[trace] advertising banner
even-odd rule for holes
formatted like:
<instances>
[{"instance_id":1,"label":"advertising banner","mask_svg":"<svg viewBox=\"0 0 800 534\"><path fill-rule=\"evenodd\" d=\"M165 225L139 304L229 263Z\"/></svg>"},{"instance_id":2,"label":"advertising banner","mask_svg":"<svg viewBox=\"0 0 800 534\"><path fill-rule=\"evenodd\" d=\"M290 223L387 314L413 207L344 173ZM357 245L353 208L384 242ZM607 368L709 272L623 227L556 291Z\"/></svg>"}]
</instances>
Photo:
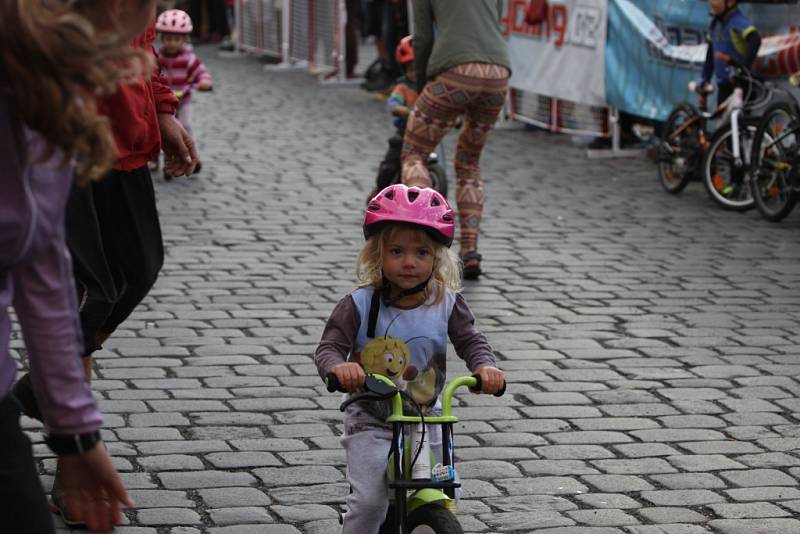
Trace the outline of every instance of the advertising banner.
<instances>
[{"instance_id":1,"label":"advertising banner","mask_svg":"<svg viewBox=\"0 0 800 534\"><path fill-rule=\"evenodd\" d=\"M706 53L705 34L710 22L708 2L699 0L608 0L608 41L605 60L607 102L611 106L635 115L663 121L677 102L691 98L686 86L690 80L699 78ZM775 77L786 76L800 69L800 8L796 5L753 5L741 3L740 7L760 31L763 39L755 71L760 74Z\"/></svg>"},{"instance_id":2,"label":"advertising banner","mask_svg":"<svg viewBox=\"0 0 800 534\"><path fill-rule=\"evenodd\" d=\"M605 69L604 64L606 37L606 16L607 0L549 0L548 19L541 24L529 25L523 20L529 0L506 0L504 22L513 72L510 82L511 88L591 106L605 106Z\"/></svg>"}]
</instances>

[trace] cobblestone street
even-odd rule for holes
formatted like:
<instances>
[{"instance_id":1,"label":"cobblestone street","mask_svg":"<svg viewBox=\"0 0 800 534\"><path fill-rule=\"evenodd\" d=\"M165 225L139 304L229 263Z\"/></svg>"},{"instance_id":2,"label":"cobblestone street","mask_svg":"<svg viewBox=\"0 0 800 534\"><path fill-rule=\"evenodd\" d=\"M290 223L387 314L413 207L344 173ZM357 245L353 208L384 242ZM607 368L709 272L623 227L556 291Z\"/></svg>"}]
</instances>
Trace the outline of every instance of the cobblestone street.
<instances>
[{"instance_id":1,"label":"cobblestone street","mask_svg":"<svg viewBox=\"0 0 800 534\"><path fill-rule=\"evenodd\" d=\"M464 293L508 376L508 392L502 399L461 393L457 408L456 455L465 493L457 511L466 533L661 534L798 534L800 520L800 210L779 224L767 223L755 212L740 214L718 210L697 181L676 198L661 191L654 164L645 159L590 160L569 137L519 129L500 129L493 133L481 162L488 197L480 244L486 276L465 284ZM95 390L102 399L107 444L137 505L118 534L337 534L346 486L339 394L328 394L315 370L313 352L333 304L354 287L354 260L363 240L360 224L366 198L392 129L383 104L356 86L324 86L303 71L265 71L253 57L219 57L214 47L199 49L215 80L215 91L194 95L194 131L205 167L199 176L156 183L167 257L156 288L97 356ZM35 425L25 420L36 442L46 488L52 482L54 462ZM448 365L451 377L468 372L453 352ZM444 152L451 163L455 136L450 135ZM449 167L450 201L454 200L453 167Z\"/></svg>"}]
</instances>

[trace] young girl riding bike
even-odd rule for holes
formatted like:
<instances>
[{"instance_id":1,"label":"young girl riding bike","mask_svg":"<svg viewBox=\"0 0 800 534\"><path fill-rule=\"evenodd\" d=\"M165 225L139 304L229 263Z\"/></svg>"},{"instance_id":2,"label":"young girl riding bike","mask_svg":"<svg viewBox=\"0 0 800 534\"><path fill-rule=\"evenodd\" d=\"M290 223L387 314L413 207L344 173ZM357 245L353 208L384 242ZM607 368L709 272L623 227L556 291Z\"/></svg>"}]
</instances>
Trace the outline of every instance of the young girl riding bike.
<instances>
[{"instance_id":1,"label":"young girl riding bike","mask_svg":"<svg viewBox=\"0 0 800 534\"><path fill-rule=\"evenodd\" d=\"M485 336L474 327L474 315L458 290L460 286L458 260L449 248L453 240L455 221L453 212L443 197L433 189L412 187L398 184L387 187L370 201L364 217L363 229L366 241L357 259L358 288L340 300L328 320L315 355L315 361L321 378L333 373L344 390L355 393L364 383L366 373L377 373L388 377L405 390L426 410L435 411L446 372L445 357L448 337L470 371L481 377L482 393L497 393L504 385L504 373L495 367L495 356ZM345 434L342 439L347 458L347 477L353 491L347 498L348 512L344 515L343 534L377 534L389 507L387 482L380 474L385 472L392 433L391 426L385 423L387 408L377 403L354 402L345 413ZM440 447L442 433L431 430L430 447L435 451Z\"/></svg>"}]
</instances>

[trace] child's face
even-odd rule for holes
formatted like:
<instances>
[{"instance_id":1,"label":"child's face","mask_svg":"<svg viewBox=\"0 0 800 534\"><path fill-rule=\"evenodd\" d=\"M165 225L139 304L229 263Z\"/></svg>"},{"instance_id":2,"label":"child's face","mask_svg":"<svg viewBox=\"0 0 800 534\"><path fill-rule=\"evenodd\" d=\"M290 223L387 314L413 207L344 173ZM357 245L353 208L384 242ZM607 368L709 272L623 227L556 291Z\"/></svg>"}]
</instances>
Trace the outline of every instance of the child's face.
<instances>
[{"instance_id":1,"label":"child's face","mask_svg":"<svg viewBox=\"0 0 800 534\"><path fill-rule=\"evenodd\" d=\"M725 11L728 0L708 0L710 10L712 14L716 16L721 15ZM735 0L730 1L731 6L735 5Z\"/></svg>"},{"instance_id":2,"label":"child's face","mask_svg":"<svg viewBox=\"0 0 800 534\"><path fill-rule=\"evenodd\" d=\"M187 41L187 36L182 34L163 33L161 36L161 41L167 54L174 54L181 51Z\"/></svg>"},{"instance_id":3,"label":"child's face","mask_svg":"<svg viewBox=\"0 0 800 534\"><path fill-rule=\"evenodd\" d=\"M412 228L402 227L393 232L384 244L383 255L383 273L395 289L400 290L413 288L423 283L430 278L433 270L435 251L435 244L423 231Z\"/></svg>"}]
</instances>

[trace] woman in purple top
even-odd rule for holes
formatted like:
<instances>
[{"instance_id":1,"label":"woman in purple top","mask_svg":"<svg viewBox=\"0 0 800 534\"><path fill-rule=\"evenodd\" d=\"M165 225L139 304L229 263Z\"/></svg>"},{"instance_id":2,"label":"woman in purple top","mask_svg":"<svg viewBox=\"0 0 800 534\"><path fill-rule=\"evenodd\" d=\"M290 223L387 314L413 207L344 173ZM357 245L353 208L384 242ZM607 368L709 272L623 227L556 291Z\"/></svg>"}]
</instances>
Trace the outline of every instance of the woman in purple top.
<instances>
[{"instance_id":1,"label":"woman in purple top","mask_svg":"<svg viewBox=\"0 0 800 534\"><path fill-rule=\"evenodd\" d=\"M155 0L87 0L77 3L66 0L13 0L0 2L0 514L3 532L18 534L49 534L55 531L33 460L30 442L19 426L19 405L10 393L17 369L10 353L11 320L8 308L13 306L20 325L45 426L46 442L58 456L67 498L74 515L81 517L92 530L107 532L122 521L121 507L133 505L99 437L101 418L96 401L85 382L79 356L82 350L71 264L64 238L64 208L77 163L78 174L85 179L98 176L114 161L114 140L108 123L96 115L92 95L112 91L120 78L150 66L144 55L131 49L128 41L145 27L153 12Z\"/></svg>"}]
</instances>

